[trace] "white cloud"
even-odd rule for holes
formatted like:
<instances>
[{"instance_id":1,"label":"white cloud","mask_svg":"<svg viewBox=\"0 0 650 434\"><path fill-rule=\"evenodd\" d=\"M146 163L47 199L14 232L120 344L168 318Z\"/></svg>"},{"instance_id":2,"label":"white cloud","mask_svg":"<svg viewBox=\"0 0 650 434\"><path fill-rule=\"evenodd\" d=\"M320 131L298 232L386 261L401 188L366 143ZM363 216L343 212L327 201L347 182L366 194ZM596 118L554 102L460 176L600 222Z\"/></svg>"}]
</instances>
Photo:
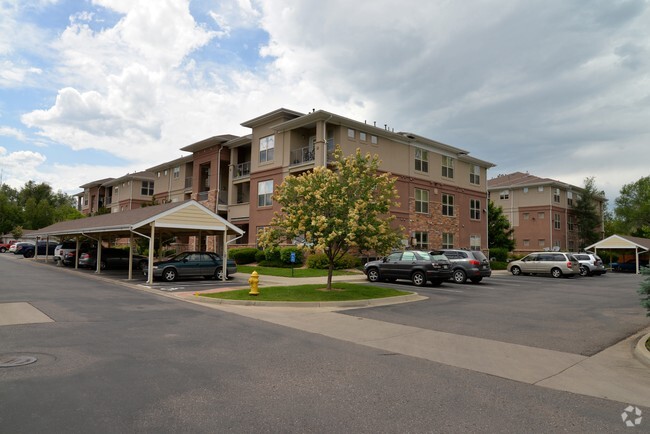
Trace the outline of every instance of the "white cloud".
<instances>
[{"instance_id":1,"label":"white cloud","mask_svg":"<svg viewBox=\"0 0 650 434\"><path fill-rule=\"evenodd\" d=\"M21 131L12 127L0 126L0 136L11 137L12 137L21 141L25 141L27 139L26 138L25 134Z\"/></svg>"}]
</instances>

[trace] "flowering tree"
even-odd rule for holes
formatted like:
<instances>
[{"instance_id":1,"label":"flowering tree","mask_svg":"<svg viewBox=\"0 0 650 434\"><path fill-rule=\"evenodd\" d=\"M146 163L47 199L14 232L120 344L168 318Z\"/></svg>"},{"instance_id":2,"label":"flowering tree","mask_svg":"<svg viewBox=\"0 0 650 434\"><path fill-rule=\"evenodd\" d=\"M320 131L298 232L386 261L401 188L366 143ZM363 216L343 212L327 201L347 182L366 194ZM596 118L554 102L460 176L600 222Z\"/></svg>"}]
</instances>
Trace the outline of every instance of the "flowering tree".
<instances>
[{"instance_id":1,"label":"flowering tree","mask_svg":"<svg viewBox=\"0 0 650 434\"><path fill-rule=\"evenodd\" d=\"M312 171L296 176L288 176L276 190L273 199L282 205L282 212L275 215L270 224L273 229L260 235L260 243L267 248L276 244L282 239L304 238L305 242L312 244L316 250L323 251L329 261L327 287L330 291L335 263L353 247L375 250L379 253L385 253L387 246L396 246L401 235L390 226L395 217L389 215L389 208L397 203L396 179L387 173L378 175L379 156L363 155L358 148L354 155L343 157L341 150L337 145L334 155L333 169L318 166Z\"/></svg>"}]
</instances>

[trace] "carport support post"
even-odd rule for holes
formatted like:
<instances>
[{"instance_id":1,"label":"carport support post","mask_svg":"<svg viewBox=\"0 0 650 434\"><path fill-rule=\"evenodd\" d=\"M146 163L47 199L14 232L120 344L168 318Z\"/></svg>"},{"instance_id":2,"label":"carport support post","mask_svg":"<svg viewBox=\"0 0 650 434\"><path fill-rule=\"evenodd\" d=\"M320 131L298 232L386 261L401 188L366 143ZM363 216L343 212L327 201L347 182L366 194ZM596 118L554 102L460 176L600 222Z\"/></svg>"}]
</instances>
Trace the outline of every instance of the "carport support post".
<instances>
[{"instance_id":1,"label":"carport support post","mask_svg":"<svg viewBox=\"0 0 650 434\"><path fill-rule=\"evenodd\" d=\"M101 274L101 263L102 243L102 238L101 233L98 238L98 244L96 266L96 272L97 274Z\"/></svg>"},{"instance_id":2,"label":"carport support post","mask_svg":"<svg viewBox=\"0 0 650 434\"><path fill-rule=\"evenodd\" d=\"M78 269L78 259L80 255L80 239L78 235L75 238L76 242L75 255L75 269Z\"/></svg>"},{"instance_id":3,"label":"carport support post","mask_svg":"<svg viewBox=\"0 0 650 434\"><path fill-rule=\"evenodd\" d=\"M154 250L155 242L154 244L155 236L155 222L151 221L151 231L149 241L149 248L148 273L148 277L147 284L153 284L153 266Z\"/></svg>"},{"instance_id":4,"label":"carport support post","mask_svg":"<svg viewBox=\"0 0 650 434\"><path fill-rule=\"evenodd\" d=\"M133 262L132 264L133 258L133 243L134 239L133 237L133 233L130 234L129 243L129 255L128 276L128 280L132 280Z\"/></svg>"},{"instance_id":5,"label":"carport support post","mask_svg":"<svg viewBox=\"0 0 650 434\"><path fill-rule=\"evenodd\" d=\"M227 233L227 228L228 227L224 228L223 237L223 252L222 259L223 257L222 266L222 281L224 282L226 281L227 265L228 254L227 247L227 241L226 237Z\"/></svg>"}]
</instances>

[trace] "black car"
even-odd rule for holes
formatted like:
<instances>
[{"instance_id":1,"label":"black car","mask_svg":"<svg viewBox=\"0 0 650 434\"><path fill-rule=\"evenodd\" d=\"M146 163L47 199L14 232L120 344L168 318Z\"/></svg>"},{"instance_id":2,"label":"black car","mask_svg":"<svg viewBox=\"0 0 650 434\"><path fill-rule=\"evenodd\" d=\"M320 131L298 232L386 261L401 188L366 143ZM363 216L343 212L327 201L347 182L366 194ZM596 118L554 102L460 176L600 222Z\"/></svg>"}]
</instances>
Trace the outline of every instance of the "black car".
<instances>
[{"instance_id":1,"label":"black car","mask_svg":"<svg viewBox=\"0 0 650 434\"><path fill-rule=\"evenodd\" d=\"M29 246L33 246L34 244L35 243L27 242L18 242L20 243L16 243L15 248L12 252L16 255L21 254L21 256L24 252L24 249Z\"/></svg>"},{"instance_id":2,"label":"black car","mask_svg":"<svg viewBox=\"0 0 650 434\"><path fill-rule=\"evenodd\" d=\"M33 245L27 245L22 248L20 252L22 253L25 258L29 258L34 257L36 252L39 255L53 255L56 247L59 244L55 242L38 241L37 246Z\"/></svg>"},{"instance_id":3,"label":"black car","mask_svg":"<svg viewBox=\"0 0 650 434\"><path fill-rule=\"evenodd\" d=\"M431 252L409 250L407 251L395 252L379 260L367 262L364 266L364 271L369 281L374 282L382 280L392 282L398 279L411 280L415 286L425 286L428 280L435 286L439 285L452 277L451 264L449 260L440 252L435 251Z\"/></svg>"},{"instance_id":4,"label":"black car","mask_svg":"<svg viewBox=\"0 0 650 434\"><path fill-rule=\"evenodd\" d=\"M176 280L177 278L194 277L214 278L221 281L223 277L223 261L220 255L213 252L200 251L198 252L182 252L162 261L153 262L153 278L161 278L169 282ZM232 259L228 259L227 263L226 278L237 272L236 262ZM148 269L144 268L144 274L147 275Z\"/></svg>"},{"instance_id":5,"label":"black car","mask_svg":"<svg viewBox=\"0 0 650 434\"><path fill-rule=\"evenodd\" d=\"M102 248L101 253L100 269L128 268L129 262L129 249L106 248ZM92 249L88 251L80 254L78 263L80 267L95 268L97 267L97 249ZM133 261L133 268L143 270L147 263L147 258L141 255L133 254L132 263ZM71 262L74 263L74 258L71 258Z\"/></svg>"}]
</instances>

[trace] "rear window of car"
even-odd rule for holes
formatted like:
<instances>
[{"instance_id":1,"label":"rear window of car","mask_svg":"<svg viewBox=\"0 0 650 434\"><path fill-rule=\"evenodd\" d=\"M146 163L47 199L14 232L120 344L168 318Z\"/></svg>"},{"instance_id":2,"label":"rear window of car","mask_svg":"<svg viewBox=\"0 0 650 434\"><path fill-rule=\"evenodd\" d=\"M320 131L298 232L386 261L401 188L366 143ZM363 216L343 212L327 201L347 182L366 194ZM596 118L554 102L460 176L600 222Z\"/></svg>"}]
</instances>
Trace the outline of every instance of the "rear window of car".
<instances>
[{"instance_id":1,"label":"rear window of car","mask_svg":"<svg viewBox=\"0 0 650 434\"><path fill-rule=\"evenodd\" d=\"M580 254L578 255L572 255L578 260L589 260L589 256L588 255L584 255Z\"/></svg>"},{"instance_id":2,"label":"rear window of car","mask_svg":"<svg viewBox=\"0 0 650 434\"><path fill-rule=\"evenodd\" d=\"M474 256L474 258L480 261L488 260L487 259L487 258L482 252L478 251L473 251L472 253Z\"/></svg>"}]
</instances>

